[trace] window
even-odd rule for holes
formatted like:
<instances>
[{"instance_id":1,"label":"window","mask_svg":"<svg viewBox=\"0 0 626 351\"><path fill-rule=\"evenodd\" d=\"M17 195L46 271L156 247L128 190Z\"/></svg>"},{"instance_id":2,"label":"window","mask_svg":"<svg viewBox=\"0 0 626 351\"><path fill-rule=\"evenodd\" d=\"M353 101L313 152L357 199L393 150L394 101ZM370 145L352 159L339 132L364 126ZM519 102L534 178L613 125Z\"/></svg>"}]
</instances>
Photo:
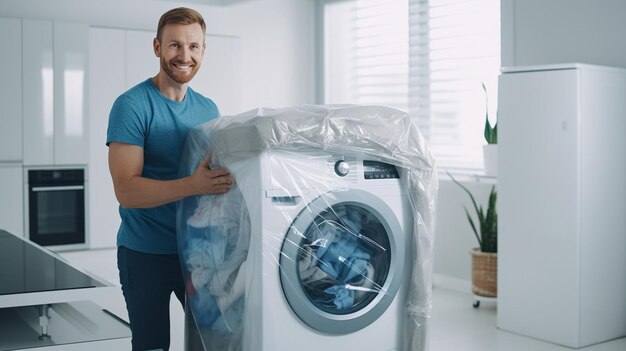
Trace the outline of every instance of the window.
<instances>
[{"instance_id":1,"label":"window","mask_svg":"<svg viewBox=\"0 0 626 351\"><path fill-rule=\"evenodd\" d=\"M337 1L327 0L323 2L324 62L324 103L332 104L349 103L386 105L406 111L415 119L438 160L440 167L482 170L482 146L485 142L483 136L486 108L488 108L491 124L495 123L497 96L497 78L500 66L500 9L498 0L349 0ZM488 96L484 94L481 83L486 85Z\"/></svg>"},{"instance_id":2,"label":"window","mask_svg":"<svg viewBox=\"0 0 626 351\"><path fill-rule=\"evenodd\" d=\"M355 0L351 1L332 2L326 5L324 10L325 76L325 103L346 103L386 105L407 111L408 105L408 50L409 46L408 27L408 0Z\"/></svg>"}]
</instances>

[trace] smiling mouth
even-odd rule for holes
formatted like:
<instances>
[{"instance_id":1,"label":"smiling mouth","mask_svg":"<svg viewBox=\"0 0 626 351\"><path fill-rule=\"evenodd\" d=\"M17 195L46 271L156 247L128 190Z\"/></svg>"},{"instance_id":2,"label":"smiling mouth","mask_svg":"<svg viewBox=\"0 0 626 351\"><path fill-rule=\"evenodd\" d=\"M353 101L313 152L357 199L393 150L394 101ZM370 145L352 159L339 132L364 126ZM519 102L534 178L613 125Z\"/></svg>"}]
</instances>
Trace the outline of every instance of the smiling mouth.
<instances>
[{"instance_id":1,"label":"smiling mouth","mask_svg":"<svg viewBox=\"0 0 626 351\"><path fill-rule=\"evenodd\" d=\"M191 64L187 64L173 63L172 65L178 69L181 70L189 70L194 66Z\"/></svg>"}]
</instances>

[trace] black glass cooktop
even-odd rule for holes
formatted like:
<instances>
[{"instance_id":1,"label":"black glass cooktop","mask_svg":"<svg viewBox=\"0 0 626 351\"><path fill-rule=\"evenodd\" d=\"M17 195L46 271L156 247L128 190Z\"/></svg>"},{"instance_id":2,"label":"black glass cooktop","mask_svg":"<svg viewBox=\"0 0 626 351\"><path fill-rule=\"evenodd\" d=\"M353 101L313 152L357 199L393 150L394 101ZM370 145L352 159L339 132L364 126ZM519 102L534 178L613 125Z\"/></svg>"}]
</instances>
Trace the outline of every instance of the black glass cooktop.
<instances>
[{"instance_id":1,"label":"black glass cooktop","mask_svg":"<svg viewBox=\"0 0 626 351\"><path fill-rule=\"evenodd\" d=\"M100 287L104 285L82 272L72 267L63 261L55 254L0 229L0 295L14 294L71 289Z\"/></svg>"}]
</instances>

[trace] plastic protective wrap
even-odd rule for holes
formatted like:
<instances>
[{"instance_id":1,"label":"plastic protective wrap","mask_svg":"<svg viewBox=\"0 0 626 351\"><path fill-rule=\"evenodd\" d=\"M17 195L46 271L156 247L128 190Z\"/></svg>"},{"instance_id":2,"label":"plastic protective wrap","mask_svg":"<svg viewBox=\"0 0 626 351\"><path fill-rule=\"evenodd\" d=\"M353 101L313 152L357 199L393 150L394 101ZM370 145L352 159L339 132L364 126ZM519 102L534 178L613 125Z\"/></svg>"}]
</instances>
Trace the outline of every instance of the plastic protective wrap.
<instances>
[{"instance_id":1,"label":"plastic protective wrap","mask_svg":"<svg viewBox=\"0 0 626 351\"><path fill-rule=\"evenodd\" d=\"M206 350L261 350L378 349L427 350L431 302L434 230L438 183L434 160L413 120L405 112L381 106L327 106L306 105L280 109L261 108L238 115L223 117L195 128L190 132L181 163L181 176L190 175L204 158L211 157L210 167L227 167L237 184L226 194L189 197L178 202L177 223L179 251L186 281L188 312L193 318L195 332Z\"/></svg>"}]
</instances>

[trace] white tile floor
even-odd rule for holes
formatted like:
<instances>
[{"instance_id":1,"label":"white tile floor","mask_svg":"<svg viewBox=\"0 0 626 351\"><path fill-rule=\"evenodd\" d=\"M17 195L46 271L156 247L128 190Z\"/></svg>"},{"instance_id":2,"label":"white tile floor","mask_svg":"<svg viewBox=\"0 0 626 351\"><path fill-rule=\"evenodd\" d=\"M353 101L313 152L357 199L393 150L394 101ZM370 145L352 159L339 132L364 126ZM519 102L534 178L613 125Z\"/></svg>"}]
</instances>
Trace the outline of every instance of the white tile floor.
<instances>
[{"instance_id":1,"label":"white tile floor","mask_svg":"<svg viewBox=\"0 0 626 351\"><path fill-rule=\"evenodd\" d=\"M497 307L495 303L481 302L480 308L473 308L473 295L435 287L433 291L433 300L432 320L430 332L430 339L431 351L550 351L573 350L573 349L522 336L501 330L496 327L496 317ZM616 340L578 349L582 351L626 351L626 337Z\"/></svg>"},{"instance_id":2,"label":"white tile floor","mask_svg":"<svg viewBox=\"0 0 626 351\"><path fill-rule=\"evenodd\" d=\"M473 299L472 295L442 288L435 287L433 291L433 303L432 318L430 330L430 351L556 351L572 349L503 331L496 328L496 313L497 309L494 303L483 302L479 308L472 308ZM116 253L115 249L105 250L77 251L60 254L76 266L89 271L115 284L119 285L116 262ZM173 297L171 306L172 320L172 351L183 351L183 313L179 303ZM127 315L121 291L117 295L98 302L102 307L107 308L127 321ZM582 351L626 351L626 338L622 338L580 349Z\"/></svg>"}]
</instances>

